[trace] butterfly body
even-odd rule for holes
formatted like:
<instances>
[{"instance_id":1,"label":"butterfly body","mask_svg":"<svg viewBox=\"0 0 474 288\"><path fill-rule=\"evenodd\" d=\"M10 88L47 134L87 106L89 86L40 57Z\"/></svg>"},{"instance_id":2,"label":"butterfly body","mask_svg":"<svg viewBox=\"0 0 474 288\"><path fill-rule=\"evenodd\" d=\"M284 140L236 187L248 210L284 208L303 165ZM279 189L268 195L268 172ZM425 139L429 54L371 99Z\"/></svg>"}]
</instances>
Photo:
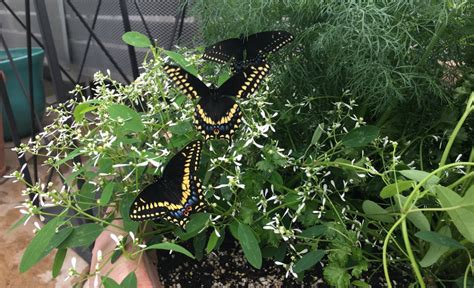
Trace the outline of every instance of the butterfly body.
<instances>
[{"instance_id":1,"label":"butterfly body","mask_svg":"<svg viewBox=\"0 0 474 288\"><path fill-rule=\"evenodd\" d=\"M199 99L194 111L194 124L198 130L207 139L213 138L231 140L231 138L240 125L242 115L239 105L235 102L234 98L245 98L256 90L265 76L269 71L269 65L265 63L261 63L257 65L251 65L232 76L218 88L212 87L207 87L203 82L193 75L178 66L166 65L164 69L176 86L191 99Z\"/></svg>"},{"instance_id":2,"label":"butterfly body","mask_svg":"<svg viewBox=\"0 0 474 288\"><path fill-rule=\"evenodd\" d=\"M249 65L257 65L260 63L264 62L268 54L276 52L284 46L293 41L294 37L293 35L285 31L267 31L250 35L246 38L243 34L238 38L232 38L217 43L206 48L203 57L204 59L223 64L232 61L232 70L239 72Z\"/></svg>"},{"instance_id":3,"label":"butterfly body","mask_svg":"<svg viewBox=\"0 0 474 288\"><path fill-rule=\"evenodd\" d=\"M145 187L133 202L129 212L131 220L138 221L163 219L181 226L185 225L191 212L200 212L204 207L201 184L197 174L197 169L199 164L202 146L201 141L194 141L188 145L179 152L169 161L164 170L162 177L158 178L155 182Z\"/></svg>"}]
</instances>

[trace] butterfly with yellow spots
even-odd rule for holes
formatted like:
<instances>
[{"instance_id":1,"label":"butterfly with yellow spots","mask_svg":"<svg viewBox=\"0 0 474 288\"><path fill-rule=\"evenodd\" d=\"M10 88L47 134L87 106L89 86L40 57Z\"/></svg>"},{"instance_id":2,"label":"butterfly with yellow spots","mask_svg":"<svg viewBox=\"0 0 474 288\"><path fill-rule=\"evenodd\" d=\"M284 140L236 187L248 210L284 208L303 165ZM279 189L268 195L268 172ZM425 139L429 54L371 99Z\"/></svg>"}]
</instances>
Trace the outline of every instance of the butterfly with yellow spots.
<instances>
[{"instance_id":1,"label":"butterfly with yellow spots","mask_svg":"<svg viewBox=\"0 0 474 288\"><path fill-rule=\"evenodd\" d=\"M131 219L135 221L140 221L162 219L184 227L188 221L191 213L202 211L204 206L201 183L197 173L200 161L202 146L202 141L193 141L176 154L167 164L161 177L155 182L144 188L131 205L129 213Z\"/></svg>"},{"instance_id":2,"label":"butterfly with yellow spots","mask_svg":"<svg viewBox=\"0 0 474 288\"><path fill-rule=\"evenodd\" d=\"M264 63L256 65L250 65L242 71L233 75L218 88L206 86L200 79L178 66L170 65L165 65L164 70L179 89L191 99L200 99L196 106L194 116L194 124L198 130L203 134L206 139L213 138L225 139L230 141L233 135L240 125L242 115L239 106L232 97L245 98L257 90L263 79L268 73L270 68L268 64Z\"/></svg>"},{"instance_id":3,"label":"butterfly with yellow spots","mask_svg":"<svg viewBox=\"0 0 474 288\"><path fill-rule=\"evenodd\" d=\"M289 43L294 40L294 36L290 33L285 31L266 31L250 35L246 37L242 35L238 38L233 38L218 42L206 48L202 58L222 64L232 61L232 71L240 72L249 65L264 62L269 53L276 52Z\"/></svg>"}]
</instances>

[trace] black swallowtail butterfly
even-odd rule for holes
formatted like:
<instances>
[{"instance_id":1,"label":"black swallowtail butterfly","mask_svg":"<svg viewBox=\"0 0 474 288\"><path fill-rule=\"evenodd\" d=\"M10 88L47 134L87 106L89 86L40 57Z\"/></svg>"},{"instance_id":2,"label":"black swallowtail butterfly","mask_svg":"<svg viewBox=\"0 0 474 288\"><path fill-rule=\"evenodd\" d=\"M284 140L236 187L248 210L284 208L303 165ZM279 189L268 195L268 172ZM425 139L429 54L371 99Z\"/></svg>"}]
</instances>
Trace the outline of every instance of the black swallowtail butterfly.
<instances>
[{"instance_id":1,"label":"black swallowtail butterfly","mask_svg":"<svg viewBox=\"0 0 474 288\"><path fill-rule=\"evenodd\" d=\"M155 182L147 186L136 198L132 204L129 213L131 219L135 221L141 221L155 219L163 219L171 222L183 227L188 222L190 213L201 211L204 207L202 192L201 183L197 175L197 171L200 161L202 146L202 141L195 141L190 143L175 155L168 163L165 168L162 176Z\"/></svg>"},{"instance_id":2,"label":"black swallowtail butterfly","mask_svg":"<svg viewBox=\"0 0 474 288\"><path fill-rule=\"evenodd\" d=\"M213 61L224 64L229 61L232 61L232 67L234 71L240 71L249 65L259 63L265 60L266 55L269 53L275 52L293 40L294 36L288 32L284 31L267 31L249 35L247 38L242 35L238 38L228 39L214 44L206 48L203 57L204 59Z\"/></svg>"},{"instance_id":3,"label":"black swallowtail butterfly","mask_svg":"<svg viewBox=\"0 0 474 288\"><path fill-rule=\"evenodd\" d=\"M207 87L202 81L179 66L165 65L164 70L183 93L192 99L201 98L196 106L194 116L194 123L197 129L205 136L206 140L210 138L216 138L225 139L229 141L241 122L241 112L239 106L232 97L245 98L256 90L263 78L269 71L269 65L265 63L261 63L258 65L250 65L242 71L233 75L224 83L219 88L211 87Z\"/></svg>"}]
</instances>

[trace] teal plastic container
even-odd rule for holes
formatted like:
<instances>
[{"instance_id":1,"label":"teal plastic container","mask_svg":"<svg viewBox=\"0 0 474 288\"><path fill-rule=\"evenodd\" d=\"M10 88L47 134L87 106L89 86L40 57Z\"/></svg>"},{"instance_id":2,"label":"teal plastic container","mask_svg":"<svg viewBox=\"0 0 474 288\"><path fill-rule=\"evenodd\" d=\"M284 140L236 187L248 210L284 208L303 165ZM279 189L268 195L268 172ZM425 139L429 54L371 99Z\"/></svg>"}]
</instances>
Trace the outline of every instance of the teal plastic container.
<instances>
[{"instance_id":1,"label":"teal plastic container","mask_svg":"<svg viewBox=\"0 0 474 288\"><path fill-rule=\"evenodd\" d=\"M30 111L29 98L25 97L11 66L5 50L0 50L0 70L6 75L6 84L7 90L12 107L18 130L20 137L25 137L31 134L31 115ZM44 51L40 48L32 48L33 72L33 82L35 110L40 120L44 114L45 106L45 101L43 81L43 71ZM27 48L16 48L14 49L9 49L25 89L29 91L27 56ZM3 106L2 109L4 136L5 141L12 140L9 124Z\"/></svg>"}]
</instances>

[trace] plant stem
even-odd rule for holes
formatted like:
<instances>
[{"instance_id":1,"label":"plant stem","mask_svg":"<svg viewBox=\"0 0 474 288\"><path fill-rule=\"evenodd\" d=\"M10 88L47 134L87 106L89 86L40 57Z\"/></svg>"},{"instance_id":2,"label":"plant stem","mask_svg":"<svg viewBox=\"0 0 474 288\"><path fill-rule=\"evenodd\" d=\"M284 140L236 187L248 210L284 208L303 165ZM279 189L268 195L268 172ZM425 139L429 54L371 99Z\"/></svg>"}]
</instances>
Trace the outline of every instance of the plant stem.
<instances>
[{"instance_id":1,"label":"plant stem","mask_svg":"<svg viewBox=\"0 0 474 288\"><path fill-rule=\"evenodd\" d=\"M425 288L426 286L420 271L416 260L413 253L409 239L407 228L406 220L405 216L402 221L402 234L405 245L408 255L408 257L410 261L416 277L419 283L421 288Z\"/></svg>"},{"instance_id":2,"label":"plant stem","mask_svg":"<svg viewBox=\"0 0 474 288\"><path fill-rule=\"evenodd\" d=\"M459 120L452 133L449 139L441 159L439 163L439 167L441 167L445 165L448 156L455 139L466 119L470 113L473 109L472 104L474 100L474 92L472 92L469 98L466 109L460 120ZM439 177L440 175L438 172L437 176Z\"/></svg>"}]
</instances>

